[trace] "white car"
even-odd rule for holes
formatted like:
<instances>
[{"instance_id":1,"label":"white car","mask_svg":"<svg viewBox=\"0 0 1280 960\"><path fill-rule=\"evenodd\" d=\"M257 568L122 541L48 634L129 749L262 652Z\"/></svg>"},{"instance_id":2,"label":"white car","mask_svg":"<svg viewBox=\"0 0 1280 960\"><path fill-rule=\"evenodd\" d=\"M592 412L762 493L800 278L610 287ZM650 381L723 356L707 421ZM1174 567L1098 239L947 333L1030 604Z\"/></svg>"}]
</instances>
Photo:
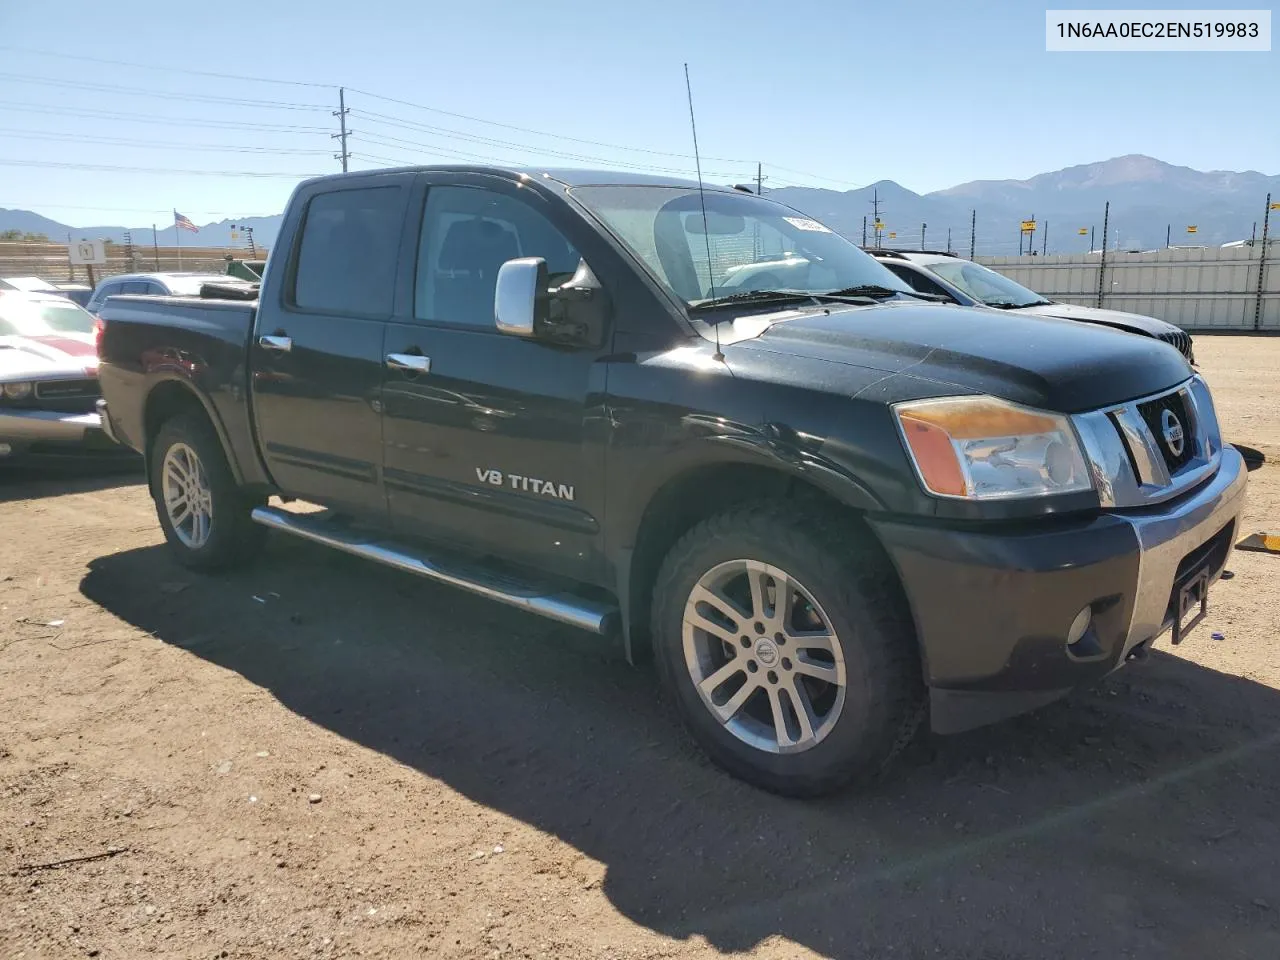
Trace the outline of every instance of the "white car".
<instances>
[{"instance_id":1,"label":"white car","mask_svg":"<svg viewBox=\"0 0 1280 960\"><path fill-rule=\"evenodd\" d=\"M24 455L39 456L78 455L100 453L123 455L125 449L115 445L102 431L96 404L99 396L93 317L77 304L59 295L0 290L0 463Z\"/></svg>"}]
</instances>

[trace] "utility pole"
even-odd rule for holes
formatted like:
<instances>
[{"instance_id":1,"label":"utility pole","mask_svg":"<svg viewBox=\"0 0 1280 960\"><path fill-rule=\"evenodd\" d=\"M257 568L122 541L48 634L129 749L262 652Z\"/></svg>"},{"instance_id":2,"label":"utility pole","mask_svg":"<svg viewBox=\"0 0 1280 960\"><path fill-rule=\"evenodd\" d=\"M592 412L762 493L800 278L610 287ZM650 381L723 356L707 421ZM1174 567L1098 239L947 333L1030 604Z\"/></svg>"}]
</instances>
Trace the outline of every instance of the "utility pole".
<instances>
[{"instance_id":1,"label":"utility pole","mask_svg":"<svg viewBox=\"0 0 1280 960\"><path fill-rule=\"evenodd\" d=\"M152 227L153 233L153 247L155 263L155 268L158 272L160 269L160 259L158 245L158 236L155 223L154 222Z\"/></svg>"},{"instance_id":2,"label":"utility pole","mask_svg":"<svg viewBox=\"0 0 1280 960\"><path fill-rule=\"evenodd\" d=\"M976 208L972 210L971 217L971 231L970 254L970 259L973 259L975 255L976 233Z\"/></svg>"},{"instance_id":3,"label":"utility pole","mask_svg":"<svg viewBox=\"0 0 1280 960\"><path fill-rule=\"evenodd\" d=\"M1272 204L1271 200L1272 196L1269 192L1266 201L1262 234L1262 240L1259 258L1257 290L1257 295L1255 307L1254 330L1261 330L1263 300L1264 294L1264 278L1266 266L1269 226L1269 218Z\"/></svg>"},{"instance_id":4,"label":"utility pole","mask_svg":"<svg viewBox=\"0 0 1280 960\"><path fill-rule=\"evenodd\" d=\"M1255 220L1253 224L1250 244L1251 246L1256 245L1257 233L1257 224Z\"/></svg>"},{"instance_id":5,"label":"utility pole","mask_svg":"<svg viewBox=\"0 0 1280 960\"><path fill-rule=\"evenodd\" d=\"M922 222L921 229L921 250L923 251L925 248L925 240L927 223Z\"/></svg>"},{"instance_id":6,"label":"utility pole","mask_svg":"<svg viewBox=\"0 0 1280 960\"><path fill-rule=\"evenodd\" d=\"M1092 224L1090 227L1090 253L1094 252L1095 244L1095 228Z\"/></svg>"},{"instance_id":7,"label":"utility pole","mask_svg":"<svg viewBox=\"0 0 1280 960\"><path fill-rule=\"evenodd\" d=\"M873 219L875 238L875 245L878 250L881 245L881 222L879 210L878 189L873 191Z\"/></svg>"},{"instance_id":8,"label":"utility pole","mask_svg":"<svg viewBox=\"0 0 1280 960\"><path fill-rule=\"evenodd\" d=\"M763 191L763 181L768 178L762 174L762 164L758 162L757 167L756 186L757 184L757 195L762 195Z\"/></svg>"},{"instance_id":9,"label":"utility pole","mask_svg":"<svg viewBox=\"0 0 1280 960\"><path fill-rule=\"evenodd\" d=\"M346 125L346 119L349 111L345 106L345 88L339 87L339 111L332 114L340 119L340 133L331 135L331 139L340 139L341 153L333 155L335 159L340 159L343 173L348 171L349 152L347 139L349 132Z\"/></svg>"},{"instance_id":10,"label":"utility pole","mask_svg":"<svg viewBox=\"0 0 1280 960\"><path fill-rule=\"evenodd\" d=\"M1044 231L1042 243L1042 256L1047 254L1047 236L1049 223L1046 219L1044 226Z\"/></svg>"},{"instance_id":11,"label":"utility pole","mask_svg":"<svg viewBox=\"0 0 1280 960\"><path fill-rule=\"evenodd\" d=\"M70 249L73 244L72 235L69 231L67 237L68 261L69 273L68 282L75 282L75 268L74 264L71 260L71 256Z\"/></svg>"},{"instance_id":12,"label":"utility pole","mask_svg":"<svg viewBox=\"0 0 1280 960\"><path fill-rule=\"evenodd\" d=\"M1168 224L1166 232L1166 249L1171 248L1171 224Z\"/></svg>"},{"instance_id":13,"label":"utility pole","mask_svg":"<svg viewBox=\"0 0 1280 960\"><path fill-rule=\"evenodd\" d=\"M947 227L947 252L950 253L952 252L951 227Z\"/></svg>"},{"instance_id":14,"label":"utility pole","mask_svg":"<svg viewBox=\"0 0 1280 960\"><path fill-rule=\"evenodd\" d=\"M1106 260L1106 249L1109 225L1109 200L1104 206L1104 222L1101 253L1099 266L1098 289L1096 306L1101 308L1103 303Z\"/></svg>"},{"instance_id":15,"label":"utility pole","mask_svg":"<svg viewBox=\"0 0 1280 960\"><path fill-rule=\"evenodd\" d=\"M867 218L865 214L862 219L862 241L861 246L865 249L867 242Z\"/></svg>"}]
</instances>

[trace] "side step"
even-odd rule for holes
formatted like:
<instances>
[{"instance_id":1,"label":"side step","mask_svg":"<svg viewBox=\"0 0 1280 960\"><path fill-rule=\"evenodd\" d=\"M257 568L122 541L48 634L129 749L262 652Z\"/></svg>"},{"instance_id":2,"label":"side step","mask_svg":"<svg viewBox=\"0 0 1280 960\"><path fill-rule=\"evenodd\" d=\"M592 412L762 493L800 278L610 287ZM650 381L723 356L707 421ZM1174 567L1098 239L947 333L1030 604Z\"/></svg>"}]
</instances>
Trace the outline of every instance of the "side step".
<instances>
[{"instance_id":1,"label":"side step","mask_svg":"<svg viewBox=\"0 0 1280 960\"><path fill-rule=\"evenodd\" d=\"M615 632L618 621L618 607L565 592L551 592L536 585L489 572L478 566L450 558L429 556L419 548L371 537L367 531L326 522L324 514L307 515L264 506L253 509L251 516L256 523L334 548L338 550L465 590L596 634L607 635Z\"/></svg>"}]
</instances>

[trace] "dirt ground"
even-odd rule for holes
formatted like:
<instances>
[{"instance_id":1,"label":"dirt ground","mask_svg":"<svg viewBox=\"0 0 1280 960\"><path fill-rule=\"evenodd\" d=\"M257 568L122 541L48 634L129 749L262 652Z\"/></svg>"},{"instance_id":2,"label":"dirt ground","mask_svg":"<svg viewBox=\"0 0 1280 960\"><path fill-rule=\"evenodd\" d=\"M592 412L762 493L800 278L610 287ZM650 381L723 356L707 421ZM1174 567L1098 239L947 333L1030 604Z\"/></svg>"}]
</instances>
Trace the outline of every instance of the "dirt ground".
<instances>
[{"instance_id":1,"label":"dirt ground","mask_svg":"<svg viewBox=\"0 0 1280 960\"><path fill-rule=\"evenodd\" d=\"M700 759L655 698L653 678L596 638L280 536L254 568L218 580L187 575L167 559L149 499L134 475L75 477L17 474L0 479L0 958L205 958L384 957L693 958L735 953L759 957L1011 958L1048 957L1272 958L1280 956L1280 662L1275 642L1280 604L1280 556L1238 552L1212 595L1210 617L1175 654L1165 640L1149 662L1037 714L957 738L924 738L880 787L813 803L781 800L733 782ZM1229 437L1280 460L1279 339L1199 336L1196 343ZM1280 529L1280 465L1253 472L1246 529Z\"/></svg>"}]
</instances>

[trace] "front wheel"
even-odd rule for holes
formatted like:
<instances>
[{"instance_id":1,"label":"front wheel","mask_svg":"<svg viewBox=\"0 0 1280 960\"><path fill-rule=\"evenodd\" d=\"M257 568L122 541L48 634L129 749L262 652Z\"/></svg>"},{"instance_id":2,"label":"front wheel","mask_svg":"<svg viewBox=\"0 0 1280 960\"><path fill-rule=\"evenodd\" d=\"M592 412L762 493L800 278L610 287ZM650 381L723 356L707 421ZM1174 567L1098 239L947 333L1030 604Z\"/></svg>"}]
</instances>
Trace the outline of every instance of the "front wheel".
<instances>
[{"instance_id":1,"label":"front wheel","mask_svg":"<svg viewBox=\"0 0 1280 960\"><path fill-rule=\"evenodd\" d=\"M799 796L822 794L877 773L910 738L923 714L923 691L911 617L890 564L855 518L808 509L797 503L761 502L740 507L695 526L671 551L661 570L654 597L653 634L658 671L666 691L693 736L713 760L737 776L770 791Z\"/></svg>"},{"instance_id":2,"label":"front wheel","mask_svg":"<svg viewBox=\"0 0 1280 960\"><path fill-rule=\"evenodd\" d=\"M180 563L193 569L209 571L227 568L251 558L262 545L267 530L251 521L250 515L254 502L237 487L217 436L208 422L183 414L164 423L157 433L151 452L151 491L168 545Z\"/></svg>"}]
</instances>

